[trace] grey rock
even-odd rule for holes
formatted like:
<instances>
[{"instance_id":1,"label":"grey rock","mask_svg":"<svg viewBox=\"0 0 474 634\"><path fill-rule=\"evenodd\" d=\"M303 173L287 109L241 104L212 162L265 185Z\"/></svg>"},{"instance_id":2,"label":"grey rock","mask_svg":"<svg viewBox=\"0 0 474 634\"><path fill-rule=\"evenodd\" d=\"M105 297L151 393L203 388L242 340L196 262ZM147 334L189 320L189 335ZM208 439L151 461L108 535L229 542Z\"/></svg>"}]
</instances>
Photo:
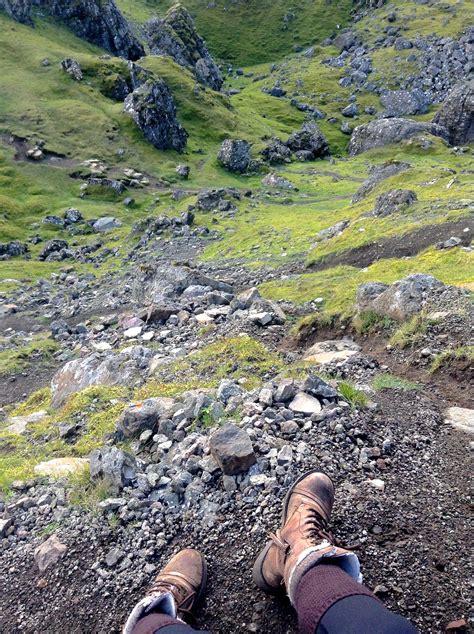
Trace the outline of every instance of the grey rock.
<instances>
[{"instance_id":1,"label":"grey rock","mask_svg":"<svg viewBox=\"0 0 474 634\"><path fill-rule=\"evenodd\" d=\"M61 65L62 69L68 74L76 81L81 81L83 78L83 73L81 68L79 64L76 60L70 58L66 58L62 60Z\"/></svg>"},{"instance_id":2,"label":"grey rock","mask_svg":"<svg viewBox=\"0 0 474 634\"><path fill-rule=\"evenodd\" d=\"M115 55L135 60L144 55L144 50L142 46L133 34L130 27L113 0L76 0L72 2L65 2L61 0L0 0L0 9L4 9L13 19L33 27L32 12L37 6L45 13L58 20L79 37L100 47Z\"/></svg>"},{"instance_id":3,"label":"grey rock","mask_svg":"<svg viewBox=\"0 0 474 634\"><path fill-rule=\"evenodd\" d=\"M171 418L175 404L174 399L162 397L164 398L151 398L139 403L132 404L123 411L117 422L117 431L122 438L131 438L140 436L141 433L147 430L153 430L157 427L160 417Z\"/></svg>"},{"instance_id":4,"label":"grey rock","mask_svg":"<svg viewBox=\"0 0 474 634\"><path fill-rule=\"evenodd\" d=\"M250 149L250 145L247 141L239 139L226 139L222 144L218 156L218 161L227 169L232 172L239 173L245 173L248 169L251 162Z\"/></svg>"},{"instance_id":5,"label":"grey rock","mask_svg":"<svg viewBox=\"0 0 474 634\"><path fill-rule=\"evenodd\" d=\"M120 227L122 226L122 223L114 217L104 217L97 220L93 225L93 229L98 232L104 233Z\"/></svg>"},{"instance_id":6,"label":"grey rock","mask_svg":"<svg viewBox=\"0 0 474 634\"><path fill-rule=\"evenodd\" d=\"M54 254L60 253L68 249L68 243L64 240L58 239L54 239L47 242L43 248L38 256L40 260L46 261Z\"/></svg>"},{"instance_id":7,"label":"grey rock","mask_svg":"<svg viewBox=\"0 0 474 634\"><path fill-rule=\"evenodd\" d=\"M448 140L448 133L445 128L435 124L415 121L407 119L397 118L387 118L372 121L366 124L356 127L352 135L349 145L349 154L353 156L377 147L381 147L402 141L418 135L432 135Z\"/></svg>"},{"instance_id":8,"label":"grey rock","mask_svg":"<svg viewBox=\"0 0 474 634\"><path fill-rule=\"evenodd\" d=\"M115 447L102 447L104 448L94 450L90 456L90 472L92 480L100 479L108 485L112 491L119 491L125 486L131 485L136 476L136 462L133 456Z\"/></svg>"},{"instance_id":9,"label":"grey rock","mask_svg":"<svg viewBox=\"0 0 474 634\"><path fill-rule=\"evenodd\" d=\"M297 187L287 179L274 173L269 173L271 174L266 175L262 181L263 185L280 189L293 190L297 191Z\"/></svg>"},{"instance_id":10,"label":"grey rock","mask_svg":"<svg viewBox=\"0 0 474 634\"><path fill-rule=\"evenodd\" d=\"M223 379L219 385L217 391L217 399L225 404L227 404L230 399L235 397L239 397L243 394L242 389L238 384L231 380Z\"/></svg>"},{"instance_id":11,"label":"grey rock","mask_svg":"<svg viewBox=\"0 0 474 634\"><path fill-rule=\"evenodd\" d=\"M356 103L351 103L341 111L342 115L349 118L353 118L359 114L359 109Z\"/></svg>"},{"instance_id":12,"label":"grey rock","mask_svg":"<svg viewBox=\"0 0 474 634\"><path fill-rule=\"evenodd\" d=\"M385 109L382 117L401 117L409 115L419 115L428 112L430 101L429 97L422 91L418 89L412 90L403 90L385 91L380 95L380 100Z\"/></svg>"},{"instance_id":13,"label":"grey rock","mask_svg":"<svg viewBox=\"0 0 474 634\"><path fill-rule=\"evenodd\" d=\"M183 151L187 143L188 134L178 121L175 102L166 84L161 80L148 80L134 90L126 99L124 103L124 111L130 114L137 125L142 131L146 139L158 149L164 150L173 149L179 152Z\"/></svg>"},{"instance_id":14,"label":"grey rock","mask_svg":"<svg viewBox=\"0 0 474 634\"><path fill-rule=\"evenodd\" d=\"M366 197L379 183L400 173L407 170L411 167L410 164L397 161L387 161L385 164L372 166L369 170L369 177L357 191L352 198L352 203L358 202Z\"/></svg>"},{"instance_id":15,"label":"grey rock","mask_svg":"<svg viewBox=\"0 0 474 634\"><path fill-rule=\"evenodd\" d=\"M349 226L350 222L347 220L343 220L329 227L318 232L317 237L318 240L328 240L340 234Z\"/></svg>"},{"instance_id":16,"label":"grey rock","mask_svg":"<svg viewBox=\"0 0 474 634\"><path fill-rule=\"evenodd\" d=\"M180 177L184 179L188 179L191 169L189 165L182 164L178 164L176 168L176 172Z\"/></svg>"},{"instance_id":17,"label":"grey rock","mask_svg":"<svg viewBox=\"0 0 474 634\"><path fill-rule=\"evenodd\" d=\"M389 286L378 283L370 283L359 286L356 299L356 306L359 311L371 311L398 321L405 321L422 310L430 301L434 292L444 287L443 283L431 276L423 274L413 274Z\"/></svg>"},{"instance_id":18,"label":"grey rock","mask_svg":"<svg viewBox=\"0 0 474 634\"><path fill-rule=\"evenodd\" d=\"M264 149L261 154L265 161L272 165L288 163L291 161L291 151L288 146L278 139L273 139Z\"/></svg>"},{"instance_id":19,"label":"grey rock","mask_svg":"<svg viewBox=\"0 0 474 634\"><path fill-rule=\"evenodd\" d=\"M454 248L462 244L462 240L456 237L452 237L448 239L437 244L436 247L438 250Z\"/></svg>"},{"instance_id":20,"label":"grey rock","mask_svg":"<svg viewBox=\"0 0 474 634\"><path fill-rule=\"evenodd\" d=\"M248 470L256 461L252 443L248 434L234 424L228 423L213 433L210 439L210 448L213 456L220 466L225 475L234 475Z\"/></svg>"},{"instance_id":21,"label":"grey rock","mask_svg":"<svg viewBox=\"0 0 474 634\"><path fill-rule=\"evenodd\" d=\"M474 141L474 82L471 81L459 84L450 92L440 109L433 119L433 123L444 127L448 132L448 139L451 144L456 145L468 143Z\"/></svg>"},{"instance_id":22,"label":"grey rock","mask_svg":"<svg viewBox=\"0 0 474 634\"><path fill-rule=\"evenodd\" d=\"M289 138L287 142L288 147L294 152L308 152L307 159L310 160L327 155L329 152L329 147L326 139L315 122L307 122L302 125L300 130L293 133Z\"/></svg>"},{"instance_id":23,"label":"grey rock","mask_svg":"<svg viewBox=\"0 0 474 634\"><path fill-rule=\"evenodd\" d=\"M83 217L81 213L78 209L74 208L68 208L64 213L64 220L65 220L67 224L75 224L83 221Z\"/></svg>"},{"instance_id":24,"label":"grey rock","mask_svg":"<svg viewBox=\"0 0 474 634\"><path fill-rule=\"evenodd\" d=\"M214 61L204 41L197 32L191 15L183 5L177 3L169 10L164 18L153 18L145 24L145 30L152 55L169 55L181 66L190 70L199 82L210 87L215 90L220 90L223 83L223 77L217 65Z\"/></svg>"},{"instance_id":25,"label":"grey rock","mask_svg":"<svg viewBox=\"0 0 474 634\"><path fill-rule=\"evenodd\" d=\"M373 215L384 217L393 213L401 211L415 203L417 199L416 193L410 190L396 189L398 190L391 190L383 193L377 197Z\"/></svg>"},{"instance_id":26,"label":"grey rock","mask_svg":"<svg viewBox=\"0 0 474 634\"><path fill-rule=\"evenodd\" d=\"M330 400L334 400L338 398L338 391L320 378L313 375L309 375L306 379L303 385L303 390L313 396Z\"/></svg>"},{"instance_id":27,"label":"grey rock","mask_svg":"<svg viewBox=\"0 0 474 634\"><path fill-rule=\"evenodd\" d=\"M118 548L113 548L105 555L105 561L106 565L110 568L114 567L124 558L125 554L123 551Z\"/></svg>"},{"instance_id":28,"label":"grey rock","mask_svg":"<svg viewBox=\"0 0 474 634\"><path fill-rule=\"evenodd\" d=\"M6 536L9 529L12 527L13 523L13 519L11 518L0 518L0 538L2 538Z\"/></svg>"},{"instance_id":29,"label":"grey rock","mask_svg":"<svg viewBox=\"0 0 474 634\"><path fill-rule=\"evenodd\" d=\"M280 382L276 388L274 392L274 400L277 402L281 402L285 403L293 399L296 393L296 388L294 383L292 379L288 379Z\"/></svg>"}]
</instances>

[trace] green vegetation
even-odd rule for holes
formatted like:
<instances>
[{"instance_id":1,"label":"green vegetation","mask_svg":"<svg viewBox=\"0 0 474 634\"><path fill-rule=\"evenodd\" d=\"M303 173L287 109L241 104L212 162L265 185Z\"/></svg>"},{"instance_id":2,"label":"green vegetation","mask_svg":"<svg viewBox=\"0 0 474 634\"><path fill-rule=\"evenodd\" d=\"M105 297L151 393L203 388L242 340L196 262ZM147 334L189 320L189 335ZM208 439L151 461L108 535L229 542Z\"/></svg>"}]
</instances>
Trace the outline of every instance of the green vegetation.
<instances>
[{"instance_id":1,"label":"green vegetation","mask_svg":"<svg viewBox=\"0 0 474 634\"><path fill-rule=\"evenodd\" d=\"M131 398L126 388L115 387L95 386L73 395L59 411L48 410L50 414L36 423L30 423L25 434L19 435L0 429L0 490L8 488L12 481L31 477L34 472L34 466L40 462L61 457L72 456L85 457L94 449L102 446L107 435L114 431L116 420ZM11 413L15 415L24 415L40 409L49 409L50 397L48 390L40 390ZM59 437L59 423L85 421L85 428L76 443L68 443Z\"/></svg>"},{"instance_id":2,"label":"green vegetation","mask_svg":"<svg viewBox=\"0 0 474 634\"><path fill-rule=\"evenodd\" d=\"M242 2L229 3L224 0L217 0L210 5L202 0L180 0L195 18L197 29L205 38L214 54L227 61L242 65L249 65L265 61L272 61L289 54L295 47L302 48L321 41L349 19L352 6L351 0L339 0L336 12L334 6L324 0L296 0L289 5L286 0L253 0ZM163 15L176 0L118 0L117 4L129 19L138 23L154 15Z\"/></svg>"},{"instance_id":3,"label":"green vegetation","mask_svg":"<svg viewBox=\"0 0 474 634\"><path fill-rule=\"evenodd\" d=\"M447 350L436 355L431 364L429 372L434 373L442 369L449 370L452 363L466 363L466 367L474 362L474 346L462 346L451 350Z\"/></svg>"},{"instance_id":4,"label":"green vegetation","mask_svg":"<svg viewBox=\"0 0 474 634\"><path fill-rule=\"evenodd\" d=\"M90 470L88 466L76 472L69 477L69 502L74 505L79 506L91 512L98 512L98 503L110 497L110 487L101 479L92 482L90 476Z\"/></svg>"},{"instance_id":5,"label":"green vegetation","mask_svg":"<svg viewBox=\"0 0 474 634\"><path fill-rule=\"evenodd\" d=\"M425 313L421 312L413 317L408 321L402 324L391 337L390 342L393 346L403 349L414 345L423 338L430 326L435 325L437 322Z\"/></svg>"},{"instance_id":6,"label":"green vegetation","mask_svg":"<svg viewBox=\"0 0 474 634\"><path fill-rule=\"evenodd\" d=\"M354 326L359 334L368 335L381 331L388 331L393 328L396 323L395 321L385 316L380 315L372 311L366 311L357 314L354 318L353 321Z\"/></svg>"},{"instance_id":7,"label":"green vegetation","mask_svg":"<svg viewBox=\"0 0 474 634\"><path fill-rule=\"evenodd\" d=\"M338 390L344 399L346 401L350 404L353 409L357 408L360 409L366 408L369 402L368 396L362 391L357 388L351 383L348 381L342 381L338 383Z\"/></svg>"},{"instance_id":8,"label":"green vegetation","mask_svg":"<svg viewBox=\"0 0 474 634\"><path fill-rule=\"evenodd\" d=\"M372 386L376 391L381 391L387 389L396 389L404 391L416 391L421 389L420 385L389 373L385 373L379 374L373 379Z\"/></svg>"},{"instance_id":9,"label":"green vegetation","mask_svg":"<svg viewBox=\"0 0 474 634\"><path fill-rule=\"evenodd\" d=\"M266 374L276 373L284 366L278 354L269 351L263 344L248 336L244 336L220 339L183 359L160 365L155 372L154 378L142 387L138 389L135 396L140 400L157 396L173 396L188 390L216 387L222 379L245 379L245 389L251 389L259 385Z\"/></svg>"},{"instance_id":10,"label":"green vegetation","mask_svg":"<svg viewBox=\"0 0 474 634\"><path fill-rule=\"evenodd\" d=\"M40 363L44 365L51 361L53 353L59 349L59 344L48 338L45 334L35 338L27 344L21 345L16 348L8 348L0 352L0 376L6 376L27 370L31 365Z\"/></svg>"}]
</instances>

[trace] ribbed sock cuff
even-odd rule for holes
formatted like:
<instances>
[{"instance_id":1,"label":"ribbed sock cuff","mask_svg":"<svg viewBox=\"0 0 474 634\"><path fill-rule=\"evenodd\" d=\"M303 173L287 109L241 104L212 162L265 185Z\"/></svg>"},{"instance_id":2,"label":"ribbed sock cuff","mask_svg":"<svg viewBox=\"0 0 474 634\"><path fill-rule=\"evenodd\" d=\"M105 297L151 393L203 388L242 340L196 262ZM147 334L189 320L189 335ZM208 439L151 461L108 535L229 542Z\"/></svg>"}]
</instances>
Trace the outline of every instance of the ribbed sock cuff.
<instances>
[{"instance_id":1,"label":"ribbed sock cuff","mask_svg":"<svg viewBox=\"0 0 474 634\"><path fill-rule=\"evenodd\" d=\"M301 634L314 634L325 612L338 601L348 596L361 595L369 596L377 600L375 596L367 589L342 570L338 565L326 564L318 564L306 572L297 586L293 602L298 615L299 629Z\"/></svg>"}]
</instances>

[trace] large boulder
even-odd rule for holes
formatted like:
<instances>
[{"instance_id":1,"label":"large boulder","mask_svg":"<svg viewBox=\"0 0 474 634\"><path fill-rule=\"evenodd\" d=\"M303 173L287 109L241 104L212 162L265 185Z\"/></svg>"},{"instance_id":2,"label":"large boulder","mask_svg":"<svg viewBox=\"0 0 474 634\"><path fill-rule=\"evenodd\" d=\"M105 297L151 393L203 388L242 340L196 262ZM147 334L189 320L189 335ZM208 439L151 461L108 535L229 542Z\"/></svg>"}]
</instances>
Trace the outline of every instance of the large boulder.
<instances>
[{"instance_id":1,"label":"large boulder","mask_svg":"<svg viewBox=\"0 0 474 634\"><path fill-rule=\"evenodd\" d=\"M399 321L405 321L432 304L436 298L437 293L446 287L443 283L430 275L420 274L413 274L390 285L379 283L367 283L358 287L356 299L356 306L360 313L368 311Z\"/></svg>"},{"instance_id":2,"label":"large boulder","mask_svg":"<svg viewBox=\"0 0 474 634\"><path fill-rule=\"evenodd\" d=\"M450 92L439 111L433 119L433 123L442 126L447 129L449 142L454 145L467 143L474 141L474 81L459 84Z\"/></svg>"},{"instance_id":3,"label":"large boulder","mask_svg":"<svg viewBox=\"0 0 474 634\"><path fill-rule=\"evenodd\" d=\"M185 7L180 4L176 4L169 10L164 18L153 18L145 24L145 30L152 55L170 55L179 65L191 70L199 82L208 86L215 90L220 90L223 83L223 78L204 41L198 34L191 16Z\"/></svg>"},{"instance_id":4,"label":"large boulder","mask_svg":"<svg viewBox=\"0 0 474 634\"><path fill-rule=\"evenodd\" d=\"M115 447L103 447L93 451L90 456L90 473L92 481L101 479L112 491L118 493L123 487L131 485L136 477L136 462L133 456Z\"/></svg>"},{"instance_id":5,"label":"large boulder","mask_svg":"<svg viewBox=\"0 0 474 634\"><path fill-rule=\"evenodd\" d=\"M166 84L161 80L154 80L150 79L134 90L126 99L124 103L124 111L130 114L137 125L142 131L146 139L158 149L163 150L172 149L179 152L183 151L187 143L188 134L178 121L175 102Z\"/></svg>"},{"instance_id":6,"label":"large boulder","mask_svg":"<svg viewBox=\"0 0 474 634\"><path fill-rule=\"evenodd\" d=\"M225 425L213 433L210 440L210 448L213 456L220 466L225 475L234 475L248 470L256 461L252 443L249 436L246 432L235 425L230 423Z\"/></svg>"},{"instance_id":7,"label":"large boulder","mask_svg":"<svg viewBox=\"0 0 474 634\"><path fill-rule=\"evenodd\" d=\"M439 125L400 118L382 118L356 127L352 135L349 145L349 154L353 156L369 150L373 148L381 147L408 139L414 136L430 134L448 140L448 134L447 129Z\"/></svg>"},{"instance_id":8,"label":"large boulder","mask_svg":"<svg viewBox=\"0 0 474 634\"><path fill-rule=\"evenodd\" d=\"M301 129L291 134L286 144L292 151L296 153L297 157L302 160L312 160L316 158L326 156L329 152L329 147L326 139L315 122L307 122L302 125Z\"/></svg>"},{"instance_id":9,"label":"large boulder","mask_svg":"<svg viewBox=\"0 0 474 634\"><path fill-rule=\"evenodd\" d=\"M422 91L418 89L412 90L388 90L383 92L380 97L380 101L385 108L383 115L385 117L401 117L409 115L414 115L425 114L429 110L430 101L429 97Z\"/></svg>"},{"instance_id":10,"label":"large boulder","mask_svg":"<svg viewBox=\"0 0 474 634\"><path fill-rule=\"evenodd\" d=\"M36 6L44 13L48 14L62 23L79 37L100 47L115 55L132 60L138 59L144 55L144 50L138 39L134 36L130 27L113 0L76 0L72 2L66 2L62 0L0 0L0 9L4 10L17 21L33 26L32 11Z\"/></svg>"},{"instance_id":11,"label":"large boulder","mask_svg":"<svg viewBox=\"0 0 474 634\"><path fill-rule=\"evenodd\" d=\"M148 366L147 350L137 346L119 354L111 354L104 356L95 353L84 358L71 360L55 373L51 381L52 395L52 404L54 408L59 408L65 403L69 396L86 388L95 385L105 385L109 386L120 385L129 385L136 381L143 372L143 368Z\"/></svg>"},{"instance_id":12,"label":"large boulder","mask_svg":"<svg viewBox=\"0 0 474 634\"><path fill-rule=\"evenodd\" d=\"M251 162L250 145L247 141L239 139L226 139L222 144L218 156L218 161L229 171L237 173L245 173L248 169Z\"/></svg>"},{"instance_id":13,"label":"large boulder","mask_svg":"<svg viewBox=\"0 0 474 634\"><path fill-rule=\"evenodd\" d=\"M148 399L143 402L135 403L126 408L117 422L117 432L121 438L131 438L139 436L143 431L155 429L159 421L160 417L167 417L172 415L175 403L174 399L164 397L162 398L152 398Z\"/></svg>"}]
</instances>

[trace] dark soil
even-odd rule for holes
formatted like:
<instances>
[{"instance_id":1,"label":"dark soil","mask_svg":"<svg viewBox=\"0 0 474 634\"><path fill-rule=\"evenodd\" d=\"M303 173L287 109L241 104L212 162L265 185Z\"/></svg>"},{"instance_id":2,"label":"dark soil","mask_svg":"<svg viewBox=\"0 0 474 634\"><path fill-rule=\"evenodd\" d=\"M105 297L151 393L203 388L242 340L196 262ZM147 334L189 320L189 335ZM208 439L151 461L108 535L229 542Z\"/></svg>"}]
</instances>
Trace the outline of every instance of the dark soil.
<instances>
[{"instance_id":1,"label":"dark soil","mask_svg":"<svg viewBox=\"0 0 474 634\"><path fill-rule=\"evenodd\" d=\"M471 242L474 229L474 218L470 216L462 220L434 225L425 226L411 233L398 235L376 243L369 244L337 254L330 255L311 265L308 269L317 270L322 270L334 267L338 265L348 265L360 268L364 268L381 259L411 257L419 253L430 246L448 239L453 236L458 237L462 240L464 246L468 246ZM468 226L471 231L464 233L462 231Z\"/></svg>"}]
</instances>

